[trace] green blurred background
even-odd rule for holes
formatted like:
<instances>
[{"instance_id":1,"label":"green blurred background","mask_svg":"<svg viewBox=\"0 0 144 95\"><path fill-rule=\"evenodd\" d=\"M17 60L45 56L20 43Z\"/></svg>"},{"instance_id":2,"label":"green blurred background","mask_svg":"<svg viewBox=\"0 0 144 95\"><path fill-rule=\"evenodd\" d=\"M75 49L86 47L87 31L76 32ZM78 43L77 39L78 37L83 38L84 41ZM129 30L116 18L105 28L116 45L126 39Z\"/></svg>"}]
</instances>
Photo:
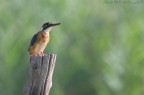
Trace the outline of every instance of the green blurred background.
<instances>
[{"instance_id":1,"label":"green blurred background","mask_svg":"<svg viewBox=\"0 0 144 95\"><path fill-rule=\"evenodd\" d=\"M31 39L33 35L41 29L42 24L48 21L53 22L62 22L61 26L59 26L52 30L50 42L48 46L45 51L45 53L53 53L57 54L57 60L54 73L53 80L53 85L49 95L144 95L144 25L144 3L132 4L129 3L125 4L118 4L110 3L106 4L103 0L39 0L0 0L0 95L22 95L22 90L27 78L28 72L29 61L28 48Z\"/></svg>"}]
</instances>

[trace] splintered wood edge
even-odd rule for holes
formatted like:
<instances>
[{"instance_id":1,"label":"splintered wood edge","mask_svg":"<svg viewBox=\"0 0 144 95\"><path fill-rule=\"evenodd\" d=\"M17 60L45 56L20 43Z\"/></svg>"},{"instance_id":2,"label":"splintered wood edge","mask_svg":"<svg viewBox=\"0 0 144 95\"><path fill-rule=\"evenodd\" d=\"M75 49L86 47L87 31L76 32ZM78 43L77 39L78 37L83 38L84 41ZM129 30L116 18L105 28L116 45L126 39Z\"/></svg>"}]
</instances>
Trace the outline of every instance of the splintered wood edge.
<instances>
[{"instance_id":1,"label":"splintered wood edge","mask_svg":"<svg viewBox=\"0 0 144 95\"><path fill-rule=\"evenodd\" d=\"M50 90L52 86L52 78L55 65L56 57L56 55L54 54L50 54L52 55L48 55L49 60L48 64L49 63L47 76L45 86L45 91L43 95L48 95Z\"/></svg>"}]
</instances>

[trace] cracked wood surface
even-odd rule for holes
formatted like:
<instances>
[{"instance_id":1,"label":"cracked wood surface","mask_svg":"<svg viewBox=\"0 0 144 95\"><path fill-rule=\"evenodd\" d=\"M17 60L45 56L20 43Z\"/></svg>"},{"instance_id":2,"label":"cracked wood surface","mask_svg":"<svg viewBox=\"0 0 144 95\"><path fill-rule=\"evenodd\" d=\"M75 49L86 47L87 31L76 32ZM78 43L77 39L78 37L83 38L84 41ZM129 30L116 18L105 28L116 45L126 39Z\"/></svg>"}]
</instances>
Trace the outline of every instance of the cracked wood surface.
<instances>
[{"instance_id":1,"label":"cracked wood surface","mask_svg":"<svg viewBox=\"0 0 144 95\"><path fill-rule=\"evenodd\" d=\"M54 54L50 54L42 56L37 56L35 55L31 57L31 61L29 67L29 71L28 78L23 90L23 95L48 95L52 86L52 79L54 68L55 67L56 55Z\"/></svg>"}]
</instances>

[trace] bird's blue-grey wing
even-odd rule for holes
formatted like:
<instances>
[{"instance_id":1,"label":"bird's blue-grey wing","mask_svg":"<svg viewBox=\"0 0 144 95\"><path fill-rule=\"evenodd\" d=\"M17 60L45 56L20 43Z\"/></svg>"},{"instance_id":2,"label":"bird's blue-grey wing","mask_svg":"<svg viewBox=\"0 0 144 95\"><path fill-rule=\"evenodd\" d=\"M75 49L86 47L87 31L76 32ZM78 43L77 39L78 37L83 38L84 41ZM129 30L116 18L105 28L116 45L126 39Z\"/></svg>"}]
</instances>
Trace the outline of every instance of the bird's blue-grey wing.
<instances>
[{"instance_id":1,"label":"bird's blue-grey wing","mask_svg":"<svg viewBox=\"0 0 144 95\"><path fill-rule=\"evenodd\" d=\"M38 33L37 33L32 37L30 45L28 49L29 52L31 46L35 44L33 43L35 43L37 39Z\"/></svg>"}]
</instances>

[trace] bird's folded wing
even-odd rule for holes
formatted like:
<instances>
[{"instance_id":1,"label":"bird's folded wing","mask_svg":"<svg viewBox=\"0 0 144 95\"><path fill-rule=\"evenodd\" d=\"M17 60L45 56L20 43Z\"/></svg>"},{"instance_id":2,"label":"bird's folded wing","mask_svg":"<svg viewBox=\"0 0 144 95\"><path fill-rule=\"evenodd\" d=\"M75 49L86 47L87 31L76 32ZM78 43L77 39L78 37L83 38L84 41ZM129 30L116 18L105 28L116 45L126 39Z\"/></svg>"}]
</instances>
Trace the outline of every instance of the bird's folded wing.
<instances>
[{"instance_id":1,"label":"bird's folded wing","mask_svg":"<svg viewBox=\"0 0 144 95\"><path fill-rule=\"evenodd\" d=\"M29 51L31 46L33 46L37 39L38 35L39 32L37 33L32 37L31 42L29 46L28 51Z\"/></svg>"}]
</instances>

